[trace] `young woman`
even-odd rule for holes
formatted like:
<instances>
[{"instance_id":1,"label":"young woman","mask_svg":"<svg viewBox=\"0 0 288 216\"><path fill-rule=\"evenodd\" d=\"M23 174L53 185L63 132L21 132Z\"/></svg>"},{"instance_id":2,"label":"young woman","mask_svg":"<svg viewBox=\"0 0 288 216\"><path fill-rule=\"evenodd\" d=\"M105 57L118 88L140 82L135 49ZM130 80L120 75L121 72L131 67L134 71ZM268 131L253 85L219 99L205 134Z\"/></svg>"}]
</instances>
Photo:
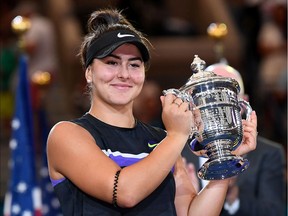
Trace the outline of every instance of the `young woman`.
<instances>
[{"instance_id":1,"label":"young woman","mask_svg":"<svg viewBox=\"0 0 288 216\"><path fill-rule=\"evenodd\" d=\"M116 10L101 10L93 12L88 22L88 33L83 42L80 53L85 71L85 76L91 91L91 106L88 112L78 119L60 122L54 126L49 135L47 149L50 177L56 193L59 198L64 215L70 216L75 215L166 215L219 215L229 183L229 179L212 181L200 194L196 193L188 177L180 156L194 122L194 115L188 108L188 103L173 95L161 96L162 108L162 118L166 131L150 126L135 119L133 115L133 101L139 95L145 79L145 70L149 63L149 41L138 31ZM244 121L244 140L235 153L244 154L256 148L256 131L257 119L254 111L250 121Z\"/></svg>"}]
</instances>

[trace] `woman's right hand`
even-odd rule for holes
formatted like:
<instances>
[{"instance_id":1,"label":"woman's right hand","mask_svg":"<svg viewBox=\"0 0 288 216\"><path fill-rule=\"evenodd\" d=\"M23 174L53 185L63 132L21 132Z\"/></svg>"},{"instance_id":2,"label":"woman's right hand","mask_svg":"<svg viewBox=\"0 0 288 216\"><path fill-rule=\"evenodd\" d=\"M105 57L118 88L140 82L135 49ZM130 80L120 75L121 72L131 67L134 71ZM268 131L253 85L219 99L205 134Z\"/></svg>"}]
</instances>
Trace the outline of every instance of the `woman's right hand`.
<instances>
[{"instance_id":1,"label":"woman's right hand","mask_svg":"<svg viewBox=\"0 0 288 216\"><path fill-rule=\"evenodd\" d=\"M194 118L192 113L189 109L189 103L187 102L183 102L182 98L178 98L173 94L167 94L166 96L162 96L160 97L162 104L162 120L167 131L168 135L171 134L180 134L184 135L188 137L190 135L192 127L194 126Z\"/></svg>"}]
</instances>

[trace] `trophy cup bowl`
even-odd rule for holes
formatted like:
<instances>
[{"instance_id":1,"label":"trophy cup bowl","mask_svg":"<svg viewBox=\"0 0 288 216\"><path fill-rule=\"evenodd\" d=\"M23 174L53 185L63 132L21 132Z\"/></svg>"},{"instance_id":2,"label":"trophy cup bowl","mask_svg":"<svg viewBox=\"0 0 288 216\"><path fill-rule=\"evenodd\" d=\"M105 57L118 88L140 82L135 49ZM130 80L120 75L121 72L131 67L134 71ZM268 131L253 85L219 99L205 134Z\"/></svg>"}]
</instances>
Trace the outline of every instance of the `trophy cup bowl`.
<instances>
[{"instance_id":1,"label":"trophy cup bowl","mask_svg":"<svg viewBox=\"0 0 288 216\"><path fill-rule=\"evenodd\" d=\"M190 67L194 73L189 79L186 84L179 89L169 89L163 91L164 95L171 93L190 103L190 110L195 113L198 112L200 118L196 120L195 125L192 130L189 140L193 142L188 142L191 150L194 151L206 150L208 159L198 171L199 178L207 180L216 180L228 178L237 175L247 169L249 165L248 160L232 154L232 151L238 147L242 141L243 136L242 117L241 113L245 112L247 120L253 110L247 101L238 98L240 87L238 83L235 79L218 76L215 73L203 70L205 66L205 62L196 55Z\"/></svg>"}]
</instances>

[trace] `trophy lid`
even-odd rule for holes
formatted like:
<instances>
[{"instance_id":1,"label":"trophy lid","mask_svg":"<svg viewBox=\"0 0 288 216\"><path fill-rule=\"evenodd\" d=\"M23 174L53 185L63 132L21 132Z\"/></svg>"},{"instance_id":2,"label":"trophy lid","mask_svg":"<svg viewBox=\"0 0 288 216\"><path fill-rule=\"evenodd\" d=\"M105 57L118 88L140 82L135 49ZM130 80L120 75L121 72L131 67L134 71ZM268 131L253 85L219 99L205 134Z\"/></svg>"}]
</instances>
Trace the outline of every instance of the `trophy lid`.
<instances>
[{"instance_id":1,"label":"trophy lid","mask_svg":"<svg viewBox=\"0 0 288 216\"><path fill-rule=\"evenodd\" d=\"M188 80L179 90L184 90L196 85L209 82L218 82L231 83L236 88L238 93L239 93L240 89L240 87L238 83L235 79L226 77L220 76L211 71L208 71L204 70L206 67L206 62L200 58L199 58L197 54L196 56L195 54L194 59L190 66L193 73L191 77Z\"/></svg>"}]
</instances>

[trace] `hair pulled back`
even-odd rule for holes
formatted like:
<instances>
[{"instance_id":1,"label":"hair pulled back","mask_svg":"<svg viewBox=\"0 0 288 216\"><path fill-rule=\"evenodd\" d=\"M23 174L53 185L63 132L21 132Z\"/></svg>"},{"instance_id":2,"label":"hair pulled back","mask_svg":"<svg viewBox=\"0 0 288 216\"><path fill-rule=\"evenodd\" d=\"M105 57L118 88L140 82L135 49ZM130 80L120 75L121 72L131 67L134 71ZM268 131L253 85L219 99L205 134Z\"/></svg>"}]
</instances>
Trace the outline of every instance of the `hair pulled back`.
<instances>
[{"instance_id":1,"label":"hair pulled back","mask_svg":"<svg viewBox=\"0 0 288 216\"><path fill-rule=\"evenodd\" d=\"M135 29L131 23L121 14L121 12L115 9L101 9L103 10L98 10L92 13L87 23L87 28L88 32L83 41L80 50L81 63L83 67L85 66L87 49L88 49L92 42L102 35L102 34L112 30L122 29L126 29L132 31L141 38L142 42L146 46L148 50L151 45L147 38L145 38L143 34Z\"/></svg>"}]
</instances>

